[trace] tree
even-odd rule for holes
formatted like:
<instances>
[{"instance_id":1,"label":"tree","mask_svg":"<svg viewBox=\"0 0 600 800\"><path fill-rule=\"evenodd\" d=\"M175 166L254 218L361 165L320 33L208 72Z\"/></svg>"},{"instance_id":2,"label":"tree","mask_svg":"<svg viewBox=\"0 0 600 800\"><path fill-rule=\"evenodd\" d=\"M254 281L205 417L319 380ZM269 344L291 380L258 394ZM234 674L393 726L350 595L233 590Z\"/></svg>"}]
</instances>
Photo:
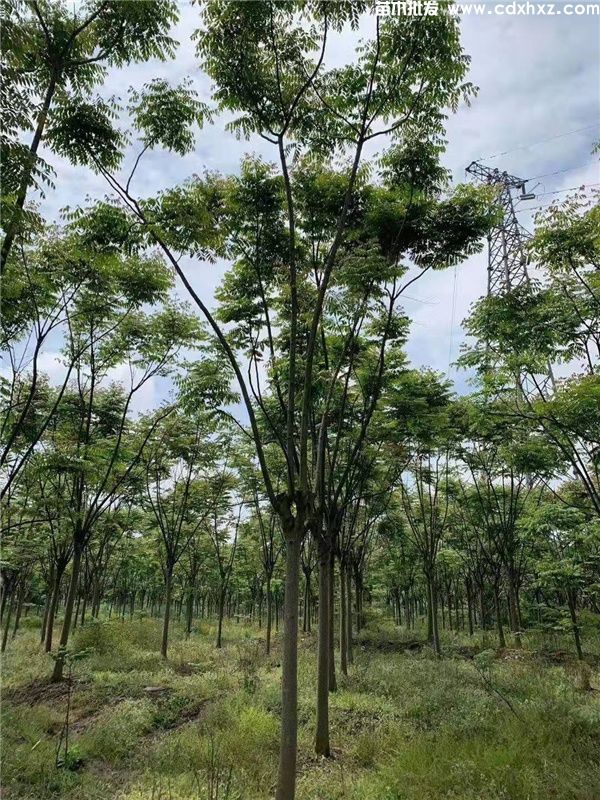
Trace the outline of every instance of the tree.
<instances>
[{"instance_id":1,"label":"tree","mask_svg":"<svg viewBox=\"0 0 600 800\"><path fill-rule=\"evenodd\" d=\"M68 507L73 540L73 562L60 646L62 652L67 644L83 552L99 518L131 490L131 481L146 443L160 419L172 410L168 407L160 410L148 427L133 425L130 416L133 398L154 375L165 374L176 367L176 354L184 345L194 343L197 337L197 326L177 307L166 307L153 315L133 310L138 303L156 300L163 290L164 276L157 270L144 275L145 285L137 284L140 273L117 261L124 271L103 275L107 301L113 288L113 306L101 307L89 296L74 319L72 335L75 341L85 339L87 358L78 360L75 366L76 383L57 409L59 432L50 456L53 469L67 472L70 483L69 492L72 499ZM130 382L128 387L106 386L108 373L115 364L125 362L129 365ZM54 680L61 680L63 660L59 652L54 671Z\"/></svg>"},{"instance_id":2,"label":"tree","mask_svg":"<svg viewBox=\"0 0 600 800\"><path fill-rule=\"evenodd\" d=\"M538 560L536 565L537 581L540 588L555 595L560 600L565 598L568 611L568 624L571 629L578 658L583 660L583 653L578 613L582 595L587 591L591 596L597 589L599 546L600 542L598 524L587 515L552 499L534 508L523 522L524 527L531 533L537 543Z\"/></svg>"},{"instance_id":3,"label":"tree","mask_svg":"<svg viewBox=\"0 0 600 800\"><path fill-rule=\"evenodd\" d=\"M541 278L498 296L486 298L476 304L467 322L467 331L475 340L462 356L462 364L478 367L486 392L504 398L506 411L544 437L556 451L557 474L570 468L587 494L597 514L600 510L598 461L597 456L600 434L598 409L600 352L598 336L600 307L600 288L598 280L600 213L594 200L575 195L558 205L554 205L536 219L536 231L529 248L531 256L540 266ZM541 379L551 369L549 386ZM567 373L567 378L557 378L558 369Z\"/></svg>"},{"instance_id":4,"label":"tree","mask_svg":"<svg viewBox=\"0 0 600 800\"><path fill-rule=\"evenodd\" d=\"M162 658L167 658L169 628L171 609L174 569L206 521L209 512L203 479L215 458L214 444L208 440L207 419L199 415L192 419L177 413L164 418L159 426L155 428L142 456L144 468L144 500L151 512L152 522L158 527L161 559L165 585L165 605L161 651Z\"/></svg>"},{"instance_id":5,"label":"tree","mask_svg":"<svg viewBox=\"0 0 600 800\"><path fill-rule=\"evenodd\" d=\"M274 144L279 162L287 243L278 276L284 316L278 346L285 354L285 369L279 406L282 434L268 418L252 390L243 365L248 350L241 350L233 332L226 330L191 286L178 258L184 251L202 259L219 249L224 224L228 244L235 244L236 218L223 219L219 180L195 180L152 201L137 201L130 189L130 178L124 181L97 159L93 162L152 242L156 242L184 284L217 340L239 386L267 496L280 521L286 545L285 628L282 688L282 733L277 798L294 797L297 725L297 630L300 545L314 513L310 436L314 383L320 360L321 320L339 256L351 228L351 213L365 146L381 137L412 134L413 142L427 126L431 138L440 143L446 110L473 92L464 79L469 61L461 51L456 20L446 12L418 21L402 17L376 22L374 37L361 49L357 63L340 69L326 69L325 56L329 31L355 25L366 4L289 2L261 4L210 2L203 6L204 27L198 36L198 49L204 68L216 84L215 97L220 107L240 114L234 127L244 135L255 133ZM299 244L302 227L296 167L288 161L290 144L298 154L330 161L334 156L349 156L351 166L340 175L341 192L320 253L315 290L305 292L306 264ZM133 116L144 131L143 148L168 141L171 150L185 153L190 138L165 136L177 129L186 129L199 114L174 115L173 110L190 106L183 92L165 89L156 95L152 110L169 102L169 115L149 114L143 101L134 103ZM267 452L274 445L280 448L286 465L286 492L276 492ZM452 249L454 230L442 245L446 259ZM432 239L434 253L439 253L438 243Z\"/></svg>"},{"instance_id":6,"label":"tree","mask_svg":"<svg viewBox=\"0 0 600 800\"><path fill-rule=\"evenodd\" d=\"M177 4L173 2L122 0L118 3L101 0L86 0L75 12L64 0L2 0L4 34L3 65L7 82L1 98L6 123L1 141L3 162L7 167L3 172L2 205L5 234L0 255L0 272L4 271L14 243L22 235L26 240L32 216L24 212L28 190L50 180L50 167L37 156L41 143L75 163L88 163L89 148L93 148L96 157L106 167L117 164L119 139L111 125L115 110L99 98L92 98L92 89L103 81L108 66L121 66L132 61L173 56L175 43L168 35L169 28L177 18ZM29 148L20 142L22 131L34 130Z\"/></svg>"}]
</instances>

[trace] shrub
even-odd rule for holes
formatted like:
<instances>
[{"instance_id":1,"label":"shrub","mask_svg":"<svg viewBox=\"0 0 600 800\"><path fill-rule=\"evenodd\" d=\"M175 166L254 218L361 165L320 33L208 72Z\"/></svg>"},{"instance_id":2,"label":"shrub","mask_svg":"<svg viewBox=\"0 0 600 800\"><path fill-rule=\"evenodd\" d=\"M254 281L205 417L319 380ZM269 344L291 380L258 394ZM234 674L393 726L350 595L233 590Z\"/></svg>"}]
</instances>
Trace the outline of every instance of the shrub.
<instances>
[{"instance_id":1,"label":"shrub","mask_svg":"<svg viewBox=\"0 0 600 800\"><path fill-rule=\"evenodd\" d=\"M123 648L123 633L118 623L93 619L77 629L73 637L73 644L72 648L75 653L84 650L92 650L96 654L102 655L110 653L120 652Z\"/></svg>"}]
</instances>

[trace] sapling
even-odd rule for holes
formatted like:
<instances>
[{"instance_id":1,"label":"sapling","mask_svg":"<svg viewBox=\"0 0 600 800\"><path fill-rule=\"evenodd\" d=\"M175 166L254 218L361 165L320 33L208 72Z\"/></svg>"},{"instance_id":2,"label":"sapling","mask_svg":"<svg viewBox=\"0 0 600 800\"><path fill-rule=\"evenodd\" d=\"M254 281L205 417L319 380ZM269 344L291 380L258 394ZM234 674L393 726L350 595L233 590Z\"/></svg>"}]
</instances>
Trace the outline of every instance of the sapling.
<instances>
[{"instance_id":1,"label":"sapling","mask_svg":"<svg viewBox=\"0 0 600 800\"><path fill-rule=\"evenodd\" d=\"M54 660L61 658L67 669L67 700L63 725L60 734L56 752L55 763L56 768L64 768L70 770L76 770L81 766L83 759L76 744L69 748L70 715L72 698L74 686L74 667L76 663L91 654L93 649L89 648L76 652L63 649L53 656Z\"/></svg>"}]
</instances>

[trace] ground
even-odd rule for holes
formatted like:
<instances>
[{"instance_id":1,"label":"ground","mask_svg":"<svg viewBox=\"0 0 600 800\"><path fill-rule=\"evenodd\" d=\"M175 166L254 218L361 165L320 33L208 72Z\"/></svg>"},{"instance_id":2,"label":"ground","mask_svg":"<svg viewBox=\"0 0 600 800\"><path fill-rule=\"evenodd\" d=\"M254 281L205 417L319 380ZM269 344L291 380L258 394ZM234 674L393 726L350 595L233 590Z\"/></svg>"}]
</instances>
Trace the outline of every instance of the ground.
<instances>
[{"instance_id":1,"label":"ground","mask_svg":"<svg viewBox=\"0 0 600 800\"><path fill-rule=\"evenodd\" d=\"M591 646L584 666L577 665L563 642L541 642L527 637L521 651L484 649L481 638L444 634L445 658L438 662L414 632L401 632L375 614L356 649L356 659L347 678L338 675L339 689L331 695L332 759L318 759L312 752L315 718L315 636L303 635L300 646L298 800L600 800L600 659ZM271 657L264 654L263 631L237 623L226 624L223 650L214 649L214 627L201 622L188 640L175 624L167 663L160 658L160 622L146 618L89 624L75 634L72 651L84 654L74 662L67 757L57 751L67 710L68 684L48 684L52 660L39 649L39 620L29 618L7 651L3 669L3 797L8 800L267 800L271 797L277 768L280 662L277 636Z\"/></svg>"}]
</instances>

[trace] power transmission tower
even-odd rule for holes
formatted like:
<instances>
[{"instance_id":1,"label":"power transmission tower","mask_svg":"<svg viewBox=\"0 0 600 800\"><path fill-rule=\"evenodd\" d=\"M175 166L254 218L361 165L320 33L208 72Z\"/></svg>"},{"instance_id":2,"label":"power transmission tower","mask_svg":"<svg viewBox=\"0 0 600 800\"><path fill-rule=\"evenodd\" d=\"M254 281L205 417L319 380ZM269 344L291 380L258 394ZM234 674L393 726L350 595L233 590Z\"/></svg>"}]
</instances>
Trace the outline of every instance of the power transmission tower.
<instances>
[{"instance_id":1,"label":"power transmission tower","mask_svg":"<svg viewBox=\"0 0 600 800\"><path fill-rule=\"evenodd\" d=\"M520 189L520 199L533 199L534 195L525 193L526 180L485 166L477 162L472 162L465 170L481 181L498 189L496 202L503 215L488 236L488 295L496 295L513 289L529 281L525 243L530 236L529 232L519 224L515 211L513 192Z\"/></svg>"},{"instance_id":2,"label":"power transmission tower","mask_svg":"<svg viewBox=\"0 0 600 800\"><path fill-rule=\"evenodd\" d=\"M482 182L497 188L496 203L501 212L499 219L488 235L488 281L487 292L488 296L497 296L530 282L526 244L531 235L518 221L515 209L515 199L524 200L534 199L535 195L525 191L526 180L495 168L491 168L475 161L466 168L467 172ZM516 378L517 385L526 397L537 395L545 396L553 385L553 376L550 363L543 375L536 375L526 372Z\"/></svg>"}]
</instances>

